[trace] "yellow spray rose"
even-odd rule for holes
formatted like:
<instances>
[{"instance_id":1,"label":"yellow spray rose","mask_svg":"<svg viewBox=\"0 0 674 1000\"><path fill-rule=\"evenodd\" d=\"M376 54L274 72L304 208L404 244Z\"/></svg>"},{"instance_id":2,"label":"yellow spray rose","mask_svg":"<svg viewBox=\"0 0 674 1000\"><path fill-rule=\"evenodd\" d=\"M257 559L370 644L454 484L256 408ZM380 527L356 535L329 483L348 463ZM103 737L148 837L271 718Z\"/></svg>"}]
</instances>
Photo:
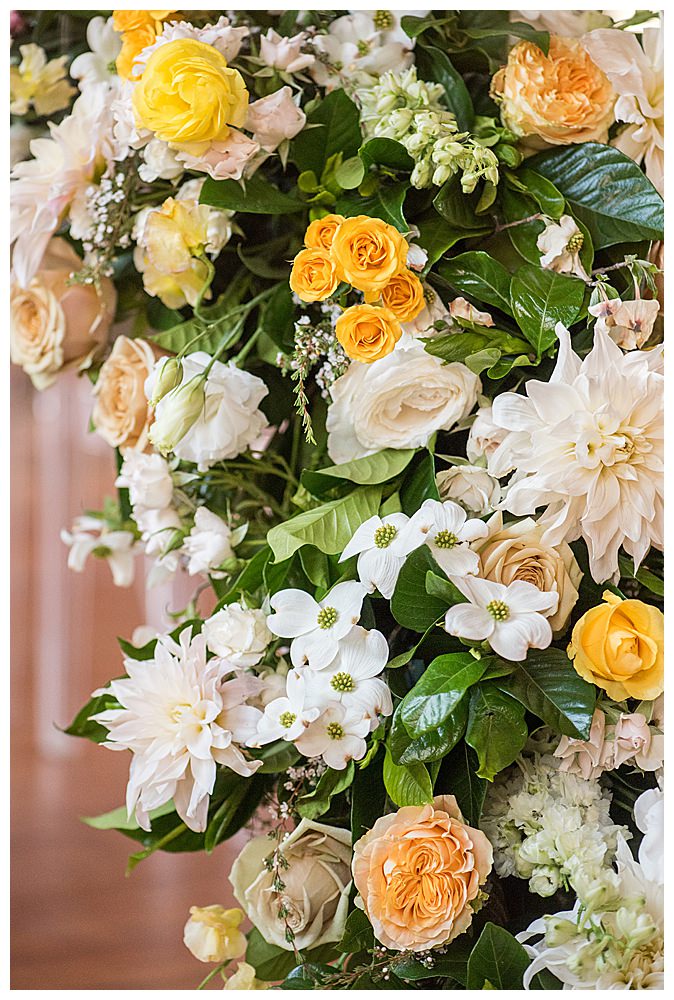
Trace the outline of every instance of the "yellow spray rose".
<instances>
[{"instance_id":1,"label":"yellow spray rose","mask_svg":"<svg viewBox=\"0 0 674 1000\"><path fill-rule=\"evenodd\" d=\"M394 227L379 219L361 215L346 220L340 224L335 233L331 248L331 252L339 277L361 291L368 293L381 292L396 274L405 268L409 248L406 240Z\"/></svg>"},{"instance_id":2,"label":"yellow spray rose","mask_svg":"<svg viewBox=\"0 0 674 1000\"><path fill-rule=\"evenodd\" d=\"M113 25L116 31L122 34L122 46L116 61L117 74L126 79L134 79L133 68L135 59L145 47L152 45L163 29L163 21L177 12L173 10L114 10L113 15Z\"/></svg>"},{"instance_id":3,"label":"yellow spray rose","mask_svg":"<svg viewBox=\"0 0 674 1000\"><path fill-rule=\"evenodd\" d=\"M655 607L634 599L624 600L607 590L603 595L604 603L587 611L574 626L568 653L578 674L607 692L612 699L619 701L629 698L652 700L662 694L664 687L664 615Z\"/></svg>"},{"instance_id":4,"label":"yellow spray rose","mask_svg":"<svg viewBox=\"0 0 674 1000\"><path fill-rule=\"evenodd\" d=\"M394 313L389 309L368 304L351 306L343 312L336 323L335 332L338 340L349 358L366 363L371 363L391 353L402 332L400 324Z\"/></svg>"},{"instance_id":5,"label":"yellow spray rose","mask_svg":"<svg viewBox=\"0 0 674 1000\"><path fill-rule=\"evenodd\" d=\"M340 224L345 221L343 216L336 214L329 214L322 218L312 222L307 229L305 236L305 243L308 248L330 251L336 231Z\"/></svg>"},{"instance_id":6,"label":"yellow spray rose","mask_svg":"<svg viewBox=\"0 0 674 1000\"><path fill-rule=\"evenodd\" d=\"M244 956L247 945L246 936L238 929L244 918L243 910L236 908L226 909L220 905L214 904L203 907L190 907L190 917L184 928L184 943L196 958L203 962L221 962Z\"/></svg>"},{"instance_id":7,"label":"yellow spray rose","mask_svg":"<svg viewBox=\"0 0 674 1000\"><path fill-rule=\"evenodd\" d=\"M410 269L405 269L394 276L381 292L381 298L383 305L392 311L400 322L409 322L416 318L425 307L425 301L423 287L419 278Z\"/></svg>"},{"instance_id":8,"label":"yellow spray rose","mask_svg":"<svg viewBox=\"0 0 674 1000\"><path fill-rule=\"evenodd\" d=\"M328 252L321 249L304 249L298 253L294 260L289 282L292 290L302 301L309 302L324 300L334 292L339 284L339 279L333 262Z\"/></svg>"},{"instance_id":9,"label":"yellow spray rose","mask_svg":"<svg viewBox=\"0 0 674 1000\"><path fill-rule=\"evenodd\" d=\"M248 93L243 79L238 71L229 67L223 55L212 46L194 39L177 39L160 46L150 56L140 81L133 91L132 101L138 124L152 131L158 138L170 143L212 142L227 139L231 126L240 127L245 123L248 106Z\"/></svg>"},{"instance_id":10,"label":"yellow spray rose","mask_svg":"<svg viewBox=\"0 0 674 1000\"><path fill-rule=\"evenodd\" d=\"M592 60L579 40L551 35L548 57L533 42L521 41L510 50L507 64L494 75L491 88L492 96L500 103L503 122L519 136L527 138L529 145L538 148L551 144L568 144L592 141L605 142L614 117L615 94L608 79Z\"/></svg>"}]
</instances>

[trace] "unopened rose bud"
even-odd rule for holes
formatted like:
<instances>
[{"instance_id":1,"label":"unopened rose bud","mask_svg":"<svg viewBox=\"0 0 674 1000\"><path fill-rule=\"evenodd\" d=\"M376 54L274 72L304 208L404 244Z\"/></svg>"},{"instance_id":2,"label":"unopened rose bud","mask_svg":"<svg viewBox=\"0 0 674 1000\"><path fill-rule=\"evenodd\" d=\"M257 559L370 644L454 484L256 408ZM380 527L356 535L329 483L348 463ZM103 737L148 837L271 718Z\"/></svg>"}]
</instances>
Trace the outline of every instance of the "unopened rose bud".
<instances>
[{"instance_id":1,"label":"unopened rose bud","mask_svg":"<svg viewBox=\"0 0 674 1000\"><path fill-rule=\"evenodd\" d=\"M156 448L163 454L170 452L185 436L203 412L205 403L205 376L197 375L185 384L180 384L161 400L156 413L156 419L150 430L149 437Z\"/></svg>"},{"instance_id":2,"label":"unopened rose bud","mask_svg":"<svg viewBox=\"0 0 674 1000\"><path fill-rule=\"evenodd\" d=\"M184 944L199 961L217 963L244 956L248 942L245 936L238 928L245 916L239 908L228 909L216 904L203 907L194 906L190 908L190 917L184 928Z\"/></svg>"},{"instance_id":3,"label":"unopened rose bud","mask_svg":"<svg viewBox=\"0 0 674 1000\"><path fill-rule=\"evenodd\" d=\"M151 405L154 406L165 396L182 382L183 374L183 369L181 361L176 357L171 357L166 359L159 370L153 389L152 396L150 400Z\"/></svg>"},{"instance_id":4,"label":"unopened rose bud","mask_svg":"<svg viewBox=\"0 0 674 1000\"><path fill-rule=\"evenodd\" d=\"M256 979L256 968L245 962L239 962L237 965L237 971L232 975L228 977L223 988L225 990L265 990L270 988L272 984Z\"/></svg>"}]
</instances>

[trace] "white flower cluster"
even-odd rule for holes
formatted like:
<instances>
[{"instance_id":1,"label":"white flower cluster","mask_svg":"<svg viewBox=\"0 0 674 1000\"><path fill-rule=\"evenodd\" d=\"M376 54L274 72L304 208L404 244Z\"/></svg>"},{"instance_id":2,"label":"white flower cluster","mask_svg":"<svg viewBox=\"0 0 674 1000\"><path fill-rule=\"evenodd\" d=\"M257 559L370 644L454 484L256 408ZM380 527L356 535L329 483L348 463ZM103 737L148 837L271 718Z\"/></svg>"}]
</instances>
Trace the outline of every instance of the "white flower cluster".
<instances>
[{"instance_id":1,"label":"white flower cluster","mask_svg":"<svg viewBox=\"0 0 674 1000\"><path fill-rule=\"evenodd\" d=\"M359 94L361 106L361 124L367 137L384 136L400 142L415 161L410 183L417 188L426 188L432 185L440 186L457 173L462 173L461 183L464 193L472 192L481 178L498 185L498 161L494 153L465 132L460 132L454 115L445 109L441 102L443 87L438 84L430 84L418 79L415 66L401 72L393 71L382 74L376 84Z\"/></svg>"},{"instance_id":2,"label":"white flower cluster","mask_svg":"<svg viewBox=\"0 0 674 1000\"><path fill-rule=\"evenodd\" d=\"M523 756L508 770L500 775L488 792L481 825L494 847L494 867L500 877L515 876L529 880L529 890L543 896L550 896L560 889L572 886L577 893L613 861L619 834L629 835L625 829L614 824L609 814L611 795L597 781L586 781L576 775L562 771L556 758L545 755Z\"/></svg>"}]
</instances>

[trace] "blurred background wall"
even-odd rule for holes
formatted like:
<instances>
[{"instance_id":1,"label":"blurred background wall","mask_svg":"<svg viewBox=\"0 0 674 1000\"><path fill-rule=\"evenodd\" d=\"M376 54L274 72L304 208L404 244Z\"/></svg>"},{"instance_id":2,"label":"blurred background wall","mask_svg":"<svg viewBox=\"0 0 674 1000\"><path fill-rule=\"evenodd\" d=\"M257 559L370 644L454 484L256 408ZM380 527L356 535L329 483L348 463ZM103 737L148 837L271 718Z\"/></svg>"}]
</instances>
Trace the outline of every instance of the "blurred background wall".
<instances>
[{"instance_id":1,"label":"blurred background wall","mask_svg":"<svg viewBox=\"0 0 674 1000\"><path fill-rule=\"evenodd\" d=\"M130 757L60 733L95 689L123 671L116 635L129 638L138 624L163 625L165 607L181 608L189 591L164 586L145 599L142 563L138 563L137 581L127 590L115 588L107 564L92 558L81 575L66 569L67 552L59 532L88 508L100 509L105 494L114 494L114 453L97 435L87 432L91 400L89 380L66 374L44 393L37 393L21 370L11 369L11 604L12 626L11 686L12 732L11 777L11 989L194 989L211 967L196 961L182 944L182 930L190 905L233 904L226 875L245 835L218 847L214 854L156 854L145 860L125 879L126 858L138 845L120 834L90 829L78 817L98 814L123 804Z\"/></svg>"}]
</instances>

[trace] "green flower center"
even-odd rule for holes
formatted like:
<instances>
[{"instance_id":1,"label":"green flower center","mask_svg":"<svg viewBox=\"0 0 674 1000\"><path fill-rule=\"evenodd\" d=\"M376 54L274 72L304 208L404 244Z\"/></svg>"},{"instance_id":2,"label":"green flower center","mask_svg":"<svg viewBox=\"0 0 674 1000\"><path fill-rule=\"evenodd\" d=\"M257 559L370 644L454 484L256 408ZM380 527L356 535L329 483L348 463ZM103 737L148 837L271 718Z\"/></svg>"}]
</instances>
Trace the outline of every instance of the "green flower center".
<instances>
[{"instance_id":1,"label":"green flower center","mask_svg":"<svg viewBox=\"0 0 674 1000\"><path fill-rule=\"evenodd\" d=\"M327 725L326 730L327 734L329 738L335 740L341 739L345 736L343 728L338 722L332 722Z\"/></svg>"},{"instance_id":2,"label":"green flower center","mask_svg":"<svg viewBox=\"0 0 674 1000\"><path fill-rule=\"evenodd\" d=\"M434 541L437 546L442 549L451 549L458 544L459 540L456 534L447 530L442 530L436 534Z\"/></svg>"},{"instance_id":3,"label":"green flower center","mask_svg":"<svg viewBox=\"0 0 674 1000\"><path fill-rule=\"evenodd\" d=\"M92 554L96 557L102 558L106 558L112 554L112 550L108 547L102 544L97 546L92 550Z\"/></svg>"},{"instance_id":4,"label":"green flower center","mask_svg":"<svg viewBox=\"0 0 674 1000\"><path fill-rule=\"evenodd\" d=\"M387 10L375 10L373 17L373 21L376 28L381 31L387 30L393 27L394 19L392 13Z\"/></svg>"},{"instance_id":5,"label":"green flower center","mask_svg":"<svg viewBox=\"0 0 674 1000\"><path fill-rule=\"evenodd\" d=\"M579 252L582 248L584 243L584 236L580 231L570 238L566 246L566 252L573 253Z\"/></svg>"},{"instance_id":6,"label":"green flower center","mask_svg":"<svg viewBox=\"0 0 674 1000\"><path fill-rule=\"evenodd\" d=\"M369 53L369 45L367 41L363 40L359 40L357 43L357 47L359 55L364 56Z\"/></svg>"},{"instance_id":7,"label":"green flower center","mask_svg":"<svg viewBox=\"0 0 674 1000\"><path fill-rule=\"evenodd\" d=\"M280 715L279 720L280 725L287 729L289 729L293 725L297 718L296 714L289 711L285 711Z\"/></svg>"},{"instance_id":8,"label":"green flower center","mask_svg":"<svg viewBox=\"0 0 674 1000\"><path fill-rule=\"evenodd\" d=\"M335 691L343 693L353 691L356 686L352 676L349 673L340 671L333 676L330 682L332 687Z\"/></svg>"},{"instance_id":9,"label":"green flower center","mask_svg":"<svg viewBox=\"0 0 674 1000\"><path fill-rule=\"evenodd\" d=\"M510 616L510 609L502 600L492 600L486 605L486 609L495 621L500 622L506 621Z\"/></svg>"},{"instance_id":10,"label":"green flower center","mask_svg":"<svg viewBox=\"0 0 674 1000\"><path fill-rule=\"evenodd\" d=\"M390 524L384 524L377 528L374 534L374 543L379 548L386 548L390 545L397 535L398 531L394 525Z\"/></svg>"},{"instance_id":11,"label":"green flower center","mask_svg":"<svg viewBox=\"0 0 674 1000\"><path fill-rule=\"evenodd\" d=\"M338 611L333 607L324 607L319 613L317 617L317 624L322 629L329 629L336 624L338 617Z\"/></svg>"}]
</instances>

